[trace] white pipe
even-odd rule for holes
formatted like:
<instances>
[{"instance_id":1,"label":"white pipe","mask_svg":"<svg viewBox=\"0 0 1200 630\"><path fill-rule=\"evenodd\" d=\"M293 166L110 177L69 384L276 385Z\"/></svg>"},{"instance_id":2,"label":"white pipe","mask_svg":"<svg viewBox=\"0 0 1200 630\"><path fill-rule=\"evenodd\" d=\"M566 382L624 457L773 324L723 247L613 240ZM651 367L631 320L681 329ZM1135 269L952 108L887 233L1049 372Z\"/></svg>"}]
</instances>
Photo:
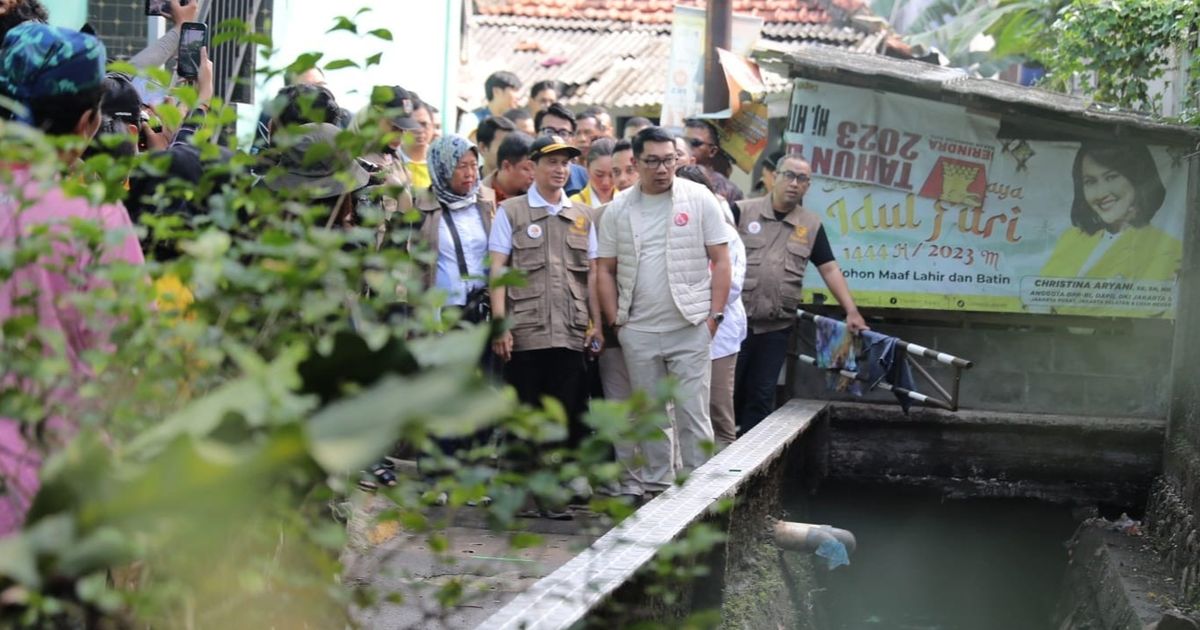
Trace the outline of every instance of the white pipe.
<instances>
[{"instance_id":1,"label":"white pipe","mask_svg":"<svg viewBox=\"0 0 1200 630\"><path fill-rule=\"evenodd\" d=\"M855 552L856 544L855 536L850 531L826 525L822 525L781 521L775 521L773 530L775 543L782 548L790 550L814 553L823 543L835 540L841 542L849 553Z\"/></svg>"}]
</instances>

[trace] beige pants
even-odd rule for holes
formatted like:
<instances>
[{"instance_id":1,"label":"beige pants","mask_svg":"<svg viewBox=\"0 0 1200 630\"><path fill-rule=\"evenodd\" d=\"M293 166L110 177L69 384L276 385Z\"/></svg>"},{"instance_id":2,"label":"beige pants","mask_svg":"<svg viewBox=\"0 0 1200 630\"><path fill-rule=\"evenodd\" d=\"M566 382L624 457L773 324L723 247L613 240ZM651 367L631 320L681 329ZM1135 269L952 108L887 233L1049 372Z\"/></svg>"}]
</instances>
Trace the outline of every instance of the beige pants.
<instances>
[{"instance_id":1,"label":"beige pants","mask_svg":"<svg viewBox=\"0 0 1200 630\"><path fill-rule=\"evenodd\" d=\"M598 360L599 373L605 400L621 401L628 399L633 393L622 347L605 348ZM641 495L644 489L641 476L643 459L635 442L620 442L613 445L617 460L622 466L618 490L619 494Z\"/></svg>"},{"instance_id":2,"label":"beige pants","mask_svg":"<svg viewBox=\"0 0 1200 630\"><path fill-rule=\"evenodd\" d=\"M709 415L711 366L710 352L711 338L705 324L665 333L649 333L623 328L618 332L633 389L655 393L661 382L669 376L678 382L674 394L674 415L664 413L663 433L666 439L642 443L640 447L646 461L643 468L642 479L647 490L658 491L668 489L674 482L677 475L689 473L708 459L713 444L713 429ZM680 466L676 464L675 452L679 452Z\"/></svg>"},{"instance_id":3,"label":"beige pants","mask_svg":"<svg viewBox=\"0 0 1200 630\"><path fill-rule=\"evenodd\" d=\"M728 356L713 360L711 364L710 411L712 426L718 449L722 449L732 443L736 438L736 429L734 403L734 388L737 358L737 353Z\"/></svg>"}]
</instances>

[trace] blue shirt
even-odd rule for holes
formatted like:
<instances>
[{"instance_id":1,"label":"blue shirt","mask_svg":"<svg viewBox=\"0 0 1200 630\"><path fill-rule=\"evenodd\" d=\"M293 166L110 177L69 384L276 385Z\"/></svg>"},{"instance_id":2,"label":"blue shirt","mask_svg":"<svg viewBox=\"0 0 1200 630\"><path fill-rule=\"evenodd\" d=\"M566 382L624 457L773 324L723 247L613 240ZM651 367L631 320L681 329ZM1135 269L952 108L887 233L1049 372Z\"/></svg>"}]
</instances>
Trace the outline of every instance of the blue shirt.
<instances>
[{"instance_id":1,"label":"blue shirt","mask_svg":"<svg viewBox=\"0 0 1200 630\"><path fill-rule=\"evenodd\" d=\"M568 197L577 194L581 191L588 185L589 181L587 169L580 165L571 162L569 177L564 189Z\"/></svg>"}]
</instances>

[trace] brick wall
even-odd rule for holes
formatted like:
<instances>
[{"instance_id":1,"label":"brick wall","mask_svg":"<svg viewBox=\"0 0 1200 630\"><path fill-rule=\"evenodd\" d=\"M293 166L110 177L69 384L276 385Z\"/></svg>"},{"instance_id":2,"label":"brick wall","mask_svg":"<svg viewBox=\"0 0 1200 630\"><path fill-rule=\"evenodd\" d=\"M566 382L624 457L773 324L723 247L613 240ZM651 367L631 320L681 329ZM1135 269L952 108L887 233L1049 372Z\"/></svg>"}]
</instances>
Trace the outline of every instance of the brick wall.
<instances>
[{"instance_id":1,"label":"brick wall","mask_svg":"<svg viewBox=\"0 0 1200 630\"><path fill-rule=\"evenodd\" d=\"M992 316L964 314L952 321L936 321L913 316L893 319L875 326L881 332L972 360L974 368L964 371L960 394L960 407L970 409L1116 417L1121 416L1165 418L1169 393L1168 367L1172 356L1173 322L1150 320L1071 320L1072 326L1043 315L1005 322ZM795 394L806 398L858 400L826 390L823 376L810 366L799 365ZM947 384L954 370L937 366L929 371ZM801 343L815 339L812 323L801 323ZM867 395L866 400L894 400L890 393L883 392ZM935 393L932 389L918 381L918 392Z\"/></svg>"}]
</instances>

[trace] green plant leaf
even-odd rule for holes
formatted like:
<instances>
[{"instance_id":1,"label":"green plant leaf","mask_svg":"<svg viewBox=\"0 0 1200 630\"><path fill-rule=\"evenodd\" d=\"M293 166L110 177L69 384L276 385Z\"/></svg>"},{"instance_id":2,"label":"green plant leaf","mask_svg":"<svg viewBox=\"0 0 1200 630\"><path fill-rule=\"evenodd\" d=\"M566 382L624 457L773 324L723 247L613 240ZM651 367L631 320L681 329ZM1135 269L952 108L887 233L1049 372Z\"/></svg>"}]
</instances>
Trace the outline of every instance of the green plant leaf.
<instances>
[{"instance_id":1,"label":"green plant leaf","mask_svg":"<svg viewBox=\"0 0 1200 630\"><path fill-rule=\"evenodd\" d=\"M406 428L415 423L438 435L464 435L472 433L484 424L501 416L508 410L508 403L500 393L480 386L469 386L462 370L444 368L410 378L387 376L358 396L333 403L314 415L307 425L307 434L314 458L329 472L340 472L360 469L387 452Z\"/></svg>"}]
</instances>

